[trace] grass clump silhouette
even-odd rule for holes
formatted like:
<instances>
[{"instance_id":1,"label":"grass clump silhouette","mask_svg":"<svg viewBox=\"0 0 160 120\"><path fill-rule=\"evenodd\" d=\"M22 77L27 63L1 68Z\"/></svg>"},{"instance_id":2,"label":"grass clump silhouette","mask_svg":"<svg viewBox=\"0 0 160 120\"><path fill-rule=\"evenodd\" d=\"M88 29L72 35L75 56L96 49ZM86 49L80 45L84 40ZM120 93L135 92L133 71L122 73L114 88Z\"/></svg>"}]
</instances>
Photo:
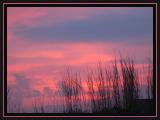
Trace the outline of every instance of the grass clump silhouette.
<instances>
[{"instance_id":1,"label":"grass clump silhouette","mask_svg":"<svg viewBox=\"0 0 160 120\"><path fill-rule=\"evenodd\" d=\"M141 113L138 107L137 100L142 100L141 94L145 94L142 91L143 88L140 81L147 82L146 89L147 99L150 100L150 112L154 111L153 110L152 100L153 98L153 65L149 60L148 66L142 69L143 73L143 78L139 71L140 68L137 68L135 63L133 59L129 58L122 58L122 57L118 60L115 58L111 65L107 65L100 61L97 64L96 68L87 68L84 76L79 72L74 70L69 66L65 67L63 74L61 74L62 82L61 80L58 88L60 92L58 93L64 101L63 102L61 108L55 107L53 112L56 113L56 109L62 109L62 113L109 113L105 115L116 115L120 114L127 115L132 115L137 113ZM22 107L18 104L16 108L12 105L13 99L12 101L13 94L12 96L11 91L8 87L7 94L7 112L23 112L18 110ZM47 113L47 111L44 102L46 101L40 102L34 99L33 104L33 113ZM45 96L41 96L43 100ZM84 84L86 85L84 88ZM53 98L56 99L56 97Z\"/></svg>"}]
</instances>

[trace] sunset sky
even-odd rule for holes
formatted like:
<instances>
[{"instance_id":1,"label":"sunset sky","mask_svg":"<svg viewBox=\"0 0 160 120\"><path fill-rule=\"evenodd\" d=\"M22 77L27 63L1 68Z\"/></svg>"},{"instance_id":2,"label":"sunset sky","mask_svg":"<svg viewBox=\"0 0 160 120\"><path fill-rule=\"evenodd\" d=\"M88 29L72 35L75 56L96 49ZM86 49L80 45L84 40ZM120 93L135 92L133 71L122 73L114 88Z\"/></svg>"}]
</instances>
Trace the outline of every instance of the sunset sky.
<instances>
[{"instance_id":1,"label":"sunset sky","mask_svg":"<svg viewBox=\"0 0 160 120\"><path fill-rule=\"evenodd\" d=\"M147 64L148 56L152 58L153 54L153 8L149 7L77 7L30 7L8 7L7 10L7 80L8 86L12 91L14 95L13 102L22 104L26 108L32 106L32 100L37 97L46 96L46 99L52 96L56 97L58 102L60 98L58 95L58 89L59 81L62 79L60 75L66 65L70 65L75 70L84 72L83 71L87 65L93 67L100 60L108 65L115 59L115 55L119 55L119 52L125 56L131 56L134 58L137 65Z\"/></svg>"}]
</instances>

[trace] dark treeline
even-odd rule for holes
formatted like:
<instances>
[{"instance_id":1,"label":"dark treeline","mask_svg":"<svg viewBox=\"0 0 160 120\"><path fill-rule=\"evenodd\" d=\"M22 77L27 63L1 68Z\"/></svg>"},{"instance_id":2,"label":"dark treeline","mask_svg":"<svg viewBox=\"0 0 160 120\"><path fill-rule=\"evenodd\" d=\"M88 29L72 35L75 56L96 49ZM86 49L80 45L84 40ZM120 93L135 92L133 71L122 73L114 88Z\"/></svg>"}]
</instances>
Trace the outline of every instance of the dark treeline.
<instances>
[{"instance_id":1,"label":"dark treeline","mask_svg":"<svg viewBox=\"0 0 160 120\"><path fill-rule=\"evenodd\" d=\"M137 67L133 59L129 58L122 58L122 56L119 60L115 59L110 65L106 65L106 64L99 61L94 69L88 67L85 73L85 77L79 72L74 70L69 66L66 67L64 71L61 75L62 79L59 84L59 95L63 100L62 106L54 106L53 112L70 113L101 113L116 114L123 113L121 114L142 113L151 113L153 109L152 103L153 95L153 65L151 61L148 62L147 67ZM39 102L39 100L33 100L33 113L47 113L45 106L45 101L42 95L43 102ZM8 89L7 94L7 106L9 112L20 112L20 106L18 110L14 110L12 105L10 102L12 96L11 95L10 89ZM142 82L146 82L145 93L143 92L144 86L142 86ZM147 95L144 100L143 93ZM54 100L52 105L55 105ZM84 82L86 86L84 88ZM149 106L148 109L146 106ZM56 99L56 95L55 97L54 99ZM145 106L146 108L142 108Z\"/></svg>"}]
</instances>

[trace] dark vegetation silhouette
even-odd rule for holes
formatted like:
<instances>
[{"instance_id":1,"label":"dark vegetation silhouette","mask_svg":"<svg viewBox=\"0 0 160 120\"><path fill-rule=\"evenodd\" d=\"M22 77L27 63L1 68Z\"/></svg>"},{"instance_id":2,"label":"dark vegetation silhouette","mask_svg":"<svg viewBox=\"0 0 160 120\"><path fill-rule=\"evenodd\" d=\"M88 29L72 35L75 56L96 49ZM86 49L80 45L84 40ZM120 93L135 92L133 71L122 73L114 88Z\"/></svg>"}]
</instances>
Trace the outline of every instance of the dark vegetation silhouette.
<instances>
[{"instance_id":1,"label":"dark vegetation silhouette","mask_svg":"<svg viewBox=\"0 0 160 120\"><path fill-rule=\"evenodd\" d=\"M33 108L33 112L36 113L45 113L46 112L45 109L45 105L44 96L43 96L39 99L37 99L35 98L32 103Z\"/></svg>"},{"instance_id":2,"label":"dark vegetation silhouette","mask_svg":"<svg viewBox=\"0 0 160 120\"><path fill-rule=\"evenodd\" d=\"M87 112L96 113L105 113L116 114L120 113L125 114L146 113L140 108L138 108L138 102L149 101L151 102L146 104L150 104L150 108L146 108L151 112L151 107L153 108L152 104L153 100L153 81L152 64L150 60L147 67L145 67L145 71L147 71L143 76L143 82L147 81L147 87L146 91L147 95L147 100L143 99L142 99L140 94L144 94L146 93L142 93L142 89L140 85L140 77L139 69L141 68L137 68L135 63L133 59L129 57L125 58L121 57L119 61L117 61L115 57L115 59L112 64L112 66L113 67L104 65L100 60L97 65L96 70L90 69L92 68L87 68L87 76L85 80L86 83L88 88L87 95L89 99L90 105L90 111ZM70 87L65 87L64 93L69 90L71 90ZM63 79L63 84L70 81L69 80L69 79ZM75 95L68 94L66 96L70 97ZM77 87L73 83L71 88ZM84 87L80 84L79 83L80 88ZM73 75L68 78L73 78L74 75ZM68 72L71 70L67 69L66 71ZM85 95L84 91L81 93ZM77 79L72 80L72 81L76 80L77 82ZM67 98L68 100L71 98ZM76 112L75 109L74 112Z\"/></svg>"},{"instance_id":3,"label":"dark vegetation silhouette","mask_svg":"<svg viewBox=\"0 0 160 120\"><path fill-rule=\"evenodd\" d=\"M81 102L81 98L82 94L81 96L82 88L80 75L77 72L73 73L70 68L71 67L66 67L66 69L64 73L62 79L64 80L62 81L61 82L61 89L64 97L65 103L65 108L66 106L65 110L67 113L82 112Z\"/></svg>"},{"instance_id":4,"label":"dark vegetation silhouette","mask_svg":"<svg viewBox=\"0 0 160 120\"><path fill-rule=\"evenodd\" d=\"M127 57L127 61L126 59L121 59L120 61L122 73L123 83L123 97L124 107L126 111L133 111L134 109L134 101L139 98L139 89L138 84L139 86L138 81L138 73L135 67L134 62L132 59L128 58Z\"/></svg>"},{"instance_id":5,"label":"dark vegetation silhouette","mask_svg":"<svg viewBox=\"0 0 160 120\"><path fill-rule=\"evenodd\" d=\"M115 59L110 66L103 63L103 62L99 61L95 69L89 68L89 66L86 70L86 74L85 78L80 72L74 70L69 66L66 67L61 75L62 80L60 81L59 90L59 96L64 100L61 106L59 106L62 112L63 113L106 113L116 115L122 114L126 115L130 114L132 115L138 113L148 113L140 107L139 103L145 103L144 105L149 104L150 108L147 108L150 114L153 110L153 65L150 59L149 62L145 68L138 68L136 66L133 59L129 57L125 58L120 57L118 61L115 57ZM33 102L33 113L46 113L47 111L45 107L44 101L40 102L36 98ZM14 110L13 105L12 108L13 110L10 109L11 105L11 99L10 88L7 91L7 105L10 112L19 112L18 110ZM146 93L142 93L142 86L140 81L147 82ZM142 75L139 71L139 69L142 69L144 76L140 77ZM146 99L143 98L141 94L147 94ZM82 84L82 82L87 84L85 88ZM54 112L59 108L56 107ZM150 101L148 102L145 101Z\"/></svg>"},{"instance_id":6,"label":"dark vegetation silhouette","mask_svg":"<svg viewBox=\"0 0 160 120\"><path fill-rule=\"evenodd\" d=\"M121 108L120 93L120 89L121 83L119 82L121 82L119 73L117 63L117 61L116 58L113 64L113 93L114 105L114 109L117 111L119 111L120 107Z\"/></svg>"}]
</instances>

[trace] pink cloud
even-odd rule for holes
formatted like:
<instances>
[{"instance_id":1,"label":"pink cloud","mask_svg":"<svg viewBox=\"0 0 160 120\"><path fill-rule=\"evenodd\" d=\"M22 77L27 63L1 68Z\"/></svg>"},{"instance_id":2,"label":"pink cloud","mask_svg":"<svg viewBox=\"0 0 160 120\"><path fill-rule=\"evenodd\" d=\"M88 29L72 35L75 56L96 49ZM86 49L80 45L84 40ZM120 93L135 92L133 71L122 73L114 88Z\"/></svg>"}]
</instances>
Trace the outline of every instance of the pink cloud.
<instances>
[{"instance_id":1,"label":"pink cloud","mask_svg":"<svg viewBox=\"0 0 160 120\"><path fill-rule=\"evenodd\" d=\"M118 12L119 10L123 10L125 11L132 8L121 8L115 7L117 8L107 7L70 7L66 8L58 7L54 8L34 7L10 7L6 9L8 10L7 17L7 21L8 27L14 27L12 26L22 25L23 27L27 27L31 28L37 26L44 26L52 24L53 25L68 21L83 20L88 19L92 19L92 16L100 14L114 12L114 11ZM122 14L126 14L125 12Z\"/></svg>"},{"instance_id":2,"label":"pink cloud","mask_svg":"<svg viewBox=\"0 0 160 120\"><path fill-rule=\"evenodd\" d=\"M7 63L7 78L8 86L16 84L16 79L14 74L22 74L27 77L31 85L28 87L32 90L36 90L43 94L45 86L57 93L59 82L62 78L61 73L64 69L64 65L70 65L75 71L79 71L86 68L87 64L95 70L96 65L99 60L110 65L112 60L114 60L115 54L116 56L119 49L122 53L122 55L126 55L126 52L130 56L135 56L136 58L140 58L145 59L146 53L153 52L146 45L140 44L133 45L121 43L110 43L106 42L102 43L98 42L88 43L83 42L75 43L61 43L49 42L43 43L33 42L34 40L28 40L13 32L14 31L13 27L21 26L23 27L18 29L32 28L39 26L44 26L60 24L64 22L71 21L76 21L88 19L92 19L92 16L100 14L109 13L114 11L118 12L119 8L114 9L110 8L77 8L22 8L20 7L14 8L10 7L12 8L8 8L7 22L8 26L7 37L7 54L8 58ZM34 97L30 98L23 98L23 106L31 108L33 104L32 104ZM53 101L58 105L62 103L62 97L56 95L55 97L57 101ZM85 81L82 81L82 85L87 93L87 86ZM140 69L143 65L140 63L136 64L136 68ZM146 85L146 81L141 81L141 85ZM84 78L86 77L86 73L81 73ZM50 100L50 98L46 96L46 102ZM89 100L88 94L85 94L87 100ZM122 14L127 14L127 12L122 12ZM93 84L97 84L95 80ZM126 10L128 8L122 8ZM32 92L29 89L28 92ZM43 96L39 96L38 99ZM54 103L50 103L51 106ZM145 66L147 64L142 64ZM97 92L97 88L95 87L95 88ZM118 64L119 69L120 65ZM143 77L143 74L140 75ZM45 60L42 59L45 58ZM109 89L112 90L112 88Z\"/></svg>"}]
</instances>

